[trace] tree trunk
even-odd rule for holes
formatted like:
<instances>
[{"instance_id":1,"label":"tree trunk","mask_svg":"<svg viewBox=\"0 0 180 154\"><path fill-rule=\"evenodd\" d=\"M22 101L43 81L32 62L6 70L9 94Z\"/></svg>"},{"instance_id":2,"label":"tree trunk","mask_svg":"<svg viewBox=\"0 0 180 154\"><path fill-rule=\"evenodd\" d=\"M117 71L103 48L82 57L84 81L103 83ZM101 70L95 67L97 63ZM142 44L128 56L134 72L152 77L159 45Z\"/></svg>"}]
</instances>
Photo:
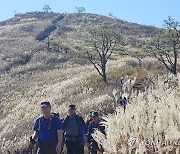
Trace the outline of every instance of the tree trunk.
<instances>
[{"instance_id":1,"label":"tree trunk","mask_svg":"<svg viewBox=\"0 0 180 154\"><path fill-rule=\"evenodd\" d=\"M106 82L107 82L106 75L106 73L104 69L103 72L103 81Z\"/></svg>"},{"instance_id":2,"label":"tree trunk","mask_svg":"<svg viewBox=\"0 0 180 154\"><path fill-rule=\"evenodd\" d=\"M102 57L102 73L103 81L106 82L107 82L106 73L106 63L105 58L106 58L104 54Z\"/></svg>"},{"instance_id":3,"label":"tree trunk","mask_svg":"<svg viewBox=\"0 0 180 154\"><path fill-rule=\"evenodd\" d=\"M173 70L173 74L176 75L177 73L177 55L176 44L173 44L174 56L174 61Z\"/></svg>"}]
</instances>

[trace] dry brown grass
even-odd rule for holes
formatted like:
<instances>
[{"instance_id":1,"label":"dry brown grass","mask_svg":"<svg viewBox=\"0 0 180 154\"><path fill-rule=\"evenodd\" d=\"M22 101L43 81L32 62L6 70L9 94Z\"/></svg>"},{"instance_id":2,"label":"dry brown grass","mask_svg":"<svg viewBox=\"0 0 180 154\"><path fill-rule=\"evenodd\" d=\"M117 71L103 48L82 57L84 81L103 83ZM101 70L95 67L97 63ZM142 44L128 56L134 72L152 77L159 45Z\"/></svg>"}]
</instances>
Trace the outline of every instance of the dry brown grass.
<instances>
[{"instance_id":1,"label":"dry brown grass","mask_svg":"<svg viewBox=\"0 0 180 154\"><path fill-rule=\"evenodd\" d=\"M135 153L141 154L145 153L150 154L154 153L157 154L169 153L178 154L180 153L179 140L180 142L180 125L179 121L180 115L179 113L180 107L179 103L180 99L180 94L179 92L180 88L179 73L176 78L169 75L162 77L158 77L158 79L154 79L155 86L149 90L149 94L139 93L140 94L133 93L133 96L131 96L131 101L127 108L125 115L122 108L117 108L115 114L104 117L107 122L104 123L107 127L106 134L106 138L99 132L94 133L94 137L105 149L105 153L110 154L128 154L132 152ZM177 84L171 84L175 82Z\"/></svg>"},{"instance_id":2,"label":"dry brown grass","mask_svg":"<svg viewBox=\"0 0 180 154\"><path fill-rule=\"evenodd\" d=\"M122 76L121 70L123 72L126 65L127 58L133 60L133 58L128 57L121 60L113 60L108 62L108 75L110 80L109 84L105 84L100 81L97 73L93 66L85 65L86 66L74 65L69 65L64 68L60 68L48 71L42 71L35 73L17 75L13 76L10 74L4 75L1 79L3 94L1 100L1 108L2 112L0 122L0 136L1 149L6 151L10 146L12 150L26 145L28 138L32 132L32 128L34 120L39 114L39 103L42 101L47 100L52 102L53 110L55 112L59 112L62 118L66 113L66 108L69 103L74 102L77 106L78 110L82 113L85 118L87 117L89 111L93 109L99 110L103 115L114 112L115 102L113 95L113 88L119 88L119 84L116 79ZM138 94L133 93L131 97L133 101L138 102L142 104L145 103L142 99L143 95L135 96ZM139 113L141 111L137 104L137 109ZM121 115L122 119L125 116ZM136 108L132 106L133 110ZM129 114L131 112L128 108ZM133 66L127 66L131 68Z\"/></svg>"},{"instance_id":3,"label":"dry brown grass","mask_svg":"<svg viewBox=\"0 0 180 154\"><path fill-rule=\"evenodd\" d=\"M93 66L85 65L87 66L73 66L69 65L66 69L64 68L30 74L19 75L11 77L11 74L6 75L0 80L4 82L3 83L2 88L4 88L4 94L1 99L2 109L3 108L0 121L0 137L1 149L6 150L10 148L15 149L27 143L28 137L32 132L32 128L34 120L39 114L39 103L42 101L47 100L52 102L53 111L59 112L62 117L66 114L66 108L69 103L74 102L77 106L79 111L82 112L85 117L91 109L97 109L102 113L112 112L112 105L113 99L110 94L112 89L102 83L100 84L103 86L99 86L91 82L91 77L95 74L97 74L96 70L94 70ZM119 61L110 61L108 65L109 71L114 68L124 66L123 61L117 60Z\"/></svg>"},{"instance_id":4,"label":"dry brown grass","mask_svg":"<svg viewBox=\"0 0 180 154\"><path fill-rule=\"evenodd\" d=\"M109 85L102 82L93 66L87 64L87 59L84 58L84 51L89 48L85 46L85 42L89 39L89 30L94 27L90 25L101 25L102 23L110 27L118 30L123 29L126 36L125 39L128 51L127 53L140 52L136 45L132 48L133 43L137 40L140 44L139 34L143 36L149 37L149 30L155 30L155 28L143 26L136 24L129 23L114 19L110 19L106 17L89 14L71 14L67 15L62 22L58 23L59 27L50 35L50 41L57 46L61 42L62 50L68 49L68 54L66 55L58 51L49 52L46 50L47 46L47 39L43 42L39 42L35 40L36 36L48 26L51 25L52 20L57 17L57 14L46 14L32 13L19 16L1 24L0 29L0 68L1 74L0 83L0 151L13 150L22 146L26 146L28 138L32 133L33 122L39 114L39 103L46 100L51 101L54 112L59 112L62 118L66 113L66 108L69 103L74 102L77 106L79 111L86 117L89 111L93 109L99 110L103 114L112 113L114 110L114 104L113 89L119 87L119 78L127 75L131 78L138 77L138 72L136 68L136 59L129 57L120 57L117 51L108 63L107 70ZM143 64L144 75L142 74L142 80L148 75L155 75L159 74L163 67L152 60L144 60L149 62ZM135 98L144 103L140 96L134 97ZM83 59L83 65L76 64ZM60 33L62 28L64 29L64 33ZM140 115L140 108L137 109ZM76 52L79 53L76 58Z\"/></svg>"}]
</instances>

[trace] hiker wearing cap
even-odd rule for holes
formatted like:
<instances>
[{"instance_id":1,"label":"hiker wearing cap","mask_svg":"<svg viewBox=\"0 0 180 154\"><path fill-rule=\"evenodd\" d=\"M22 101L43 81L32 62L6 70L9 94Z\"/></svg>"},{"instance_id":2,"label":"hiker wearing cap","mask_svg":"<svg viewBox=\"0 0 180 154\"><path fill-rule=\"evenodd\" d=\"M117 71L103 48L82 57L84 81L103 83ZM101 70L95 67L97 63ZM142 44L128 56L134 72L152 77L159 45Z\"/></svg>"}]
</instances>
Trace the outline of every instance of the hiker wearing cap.
<instances>
[{"instance_id":1,"label":"hiker wearing cap","mask_svg":"<svg viewBox=\"0 0 180 154\"><path fill-rule=\"evenodd\" d=\"M83 119L81 115L80 117L79 114L76 114L76 106L72 104L68 106L68 114L63 123L65 130L65 141L67 152L67 154L84 154L85 134L85 124Z\"/></svg>"},{"instance_id":2,"label":"hiker wearing cap","mask_svg":"<svg viewBox=\"0 0 180 154\"><path fill-rule=\"evenodd\" d=\"M30 138L30 146L37 142L34 140L38 139L38 147L37 154L61 154L62 147L62 143L64 128L62 122L61 122L59 117L54 114L51 113L51 107L50 102L42 102L41 104L41 108L42 116L38 117L35 122L33 130L35 131L33 136L31 137Z\"/></svg>"},{"instance_id":3,"label":"hiker wearing cap","mask_svg":"<svg viewBox=\"0 0 180 154\"><path fill-rule=\"evenodd\" d=\"M99 118L99 113L94 111L93 113L92 111L92 120L89 125L88 128L87 135L89 143L89 154L97 154L98 151L103 152L103 149L101 145L99 147L97 143L93 138L92 135L95 131L95 130L99 130L101 133L105 134L105 127L101 124L102 120L102 119Z\"/></svg>"},{"instance_id":4,"label":"hiker wearing cap","mask_svg":"<svg viewBox=\"0 0 180 154\"><path fill-rule=\"evenodd\" d=\"M126 97L124 97L122 101L122 104L124 109L124 113L125 113L126 107L128 103L128 101Z\"/></svg>"},{"instance_id":5,"label":"hiker wearing cap","mask_svg":"<svg viewBox=\"0 0 180 154\"><path fill-rule=\"evenodd\" d=\"M120 81L123 86L126 82L125 76L124 78L123 76L120 80Z\"/></svg>"}]
</instances>

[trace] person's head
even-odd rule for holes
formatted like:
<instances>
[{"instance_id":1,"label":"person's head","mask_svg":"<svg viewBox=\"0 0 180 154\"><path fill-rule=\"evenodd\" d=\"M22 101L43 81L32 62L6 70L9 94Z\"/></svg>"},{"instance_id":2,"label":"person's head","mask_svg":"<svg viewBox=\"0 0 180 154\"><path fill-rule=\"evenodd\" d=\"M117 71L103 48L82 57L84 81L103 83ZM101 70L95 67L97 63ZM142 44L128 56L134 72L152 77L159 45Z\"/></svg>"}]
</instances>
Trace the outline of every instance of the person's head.
<instances>
[{"instance_id":1,"label":"person's head","mask_svg":"<svg viewBox=\"0 0 180 154\"><path fill-rule=\"evenodd\" d=\"M76 106L73 104L72 104L68 106L68 115L71 116L76 114Z\"/></svg>"},{"instance_id":2,"label":"person's head","mask_svg":"<svg viewBox=\"0 0 180 154\"><path fill-rule=\"evenodd\" d=\"M99 119L99 113L95 111L93 112L92 113L92 119L94 123L98 123Z\"/></svg>"},{"instance_id":3,"label":"person's head","mask_svg":"<svg viewBox=\"0 0 180 154\"><path fill-rule=\"evenodd\" d=\"M41 102L41 111L44 116L49 116L51 113L51 106L50 102Z\"/></svg>"}]
</instances>

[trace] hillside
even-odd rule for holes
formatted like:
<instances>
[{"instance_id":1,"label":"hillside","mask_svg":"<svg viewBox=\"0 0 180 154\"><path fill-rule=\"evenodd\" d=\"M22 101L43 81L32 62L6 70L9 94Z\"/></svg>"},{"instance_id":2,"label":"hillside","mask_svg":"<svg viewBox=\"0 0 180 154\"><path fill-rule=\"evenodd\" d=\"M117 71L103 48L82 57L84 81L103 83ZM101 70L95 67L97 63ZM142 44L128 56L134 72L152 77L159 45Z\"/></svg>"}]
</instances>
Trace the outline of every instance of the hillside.
<instances>
[{"instance_id":1,"label":"hillside","mask_svg":"<svg viewBox=\"0 0 180 154\"><path fill-rule=\"evenodd\" d=\"M153 27L149 26L145 26L133 23L126 22L118 19L114 19L99 15L91 14L62 14L48 13L36 12L34 13L29 13L23 14L2 22L0 22L0 66L0 70L2 73L7 72L13 72L17 73L22 71L20 70L29 71L33 71L47 69L52 69L55 67L61 67L62 62L64 66L66 62L87 63L87 60L84 60L84 53L88 48L85 43L90 37L90 31L97 27L102 26L106 26L114 29L118 32L123 35L125 45L122 49L122 51L117 51L117 54L126 55L137 56L137 54L143 55L144 53L139 49L145 42L145 40L149 39L155 35L157 29ZM52 52L47 52L47 42L48 36L51 44ZM63 55L64 51L68 55Z\"/></svg>"},{"instance_id":2,"label":"hillside","mask_svg":"<svg viewBox=\"0 0 180 154\"><path fill-rule=\"evenodd\" d=\"M145 26L133 23L126 22L118 19L114 19L99 15L91 14L62 14L50 13L34 12L19 15L6 21L0 22L0 69L1 73L0 78L0 142L0 153L8 150L12 150L26 146L27 141L29 136L32 132L32 127L35 119L39 114L39 102L48 100L52 103L53 111L60 113L61 117L66 114L67 105L72 102L76 104L79 112L80 111L85 118L90 110L95 109L101 112L101 114L113 113L115 109L115 98L113 94L113 89L119 90L119 79L127 74L130 79L137 77L139 82L143 85L139 89L144 90L145 79L151 79L153 75L158 75L165 71L164 67L155 60L151 58L147 58L143 59L143 67L140 72L137 68L137 61L136 57L145 55L142 46L145 42L145 40L149 40L155 35L157 28L149 26ZM103 83L97 73L93 66L89 63L85 53L90 47L86 45L87 40L91 37L90 32L95 28L104 25L110 28L116 29L116 31L122 34L124 39L124 45L121 51L116 51L107 65L108 84ZM49 38L51 50L47 51L47 42Z\"/></svg>"}]
</instances>

